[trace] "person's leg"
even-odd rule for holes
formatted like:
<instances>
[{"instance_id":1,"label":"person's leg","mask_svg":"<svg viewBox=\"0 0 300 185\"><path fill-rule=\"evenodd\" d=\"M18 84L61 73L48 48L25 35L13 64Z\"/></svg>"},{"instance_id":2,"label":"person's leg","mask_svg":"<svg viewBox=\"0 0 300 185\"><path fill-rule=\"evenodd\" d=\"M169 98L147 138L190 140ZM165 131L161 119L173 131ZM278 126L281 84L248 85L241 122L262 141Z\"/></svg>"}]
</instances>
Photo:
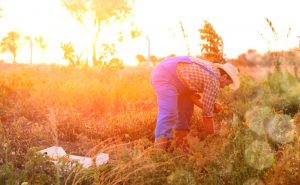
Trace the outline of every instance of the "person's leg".
<instances>
[{"instance_id":1,"label":"person's leg","mask_svg":"<svg viewBox=\"0 0 300 185\"><path fill-rule=\"evenodd\" d=\"M158 107L158 115L156 125L155 133L155 137L156 139L162 136L168 138L169 140L172 136L172 131L174 126L178 121L178 111L177 107L178 103L177 101L178 97L178 93L176 87L172 84L170 83L172 76L170 76L170 75L166 69L159 65L154 68L154 69L151 74L151 83L155 91L156 91Z\"/></svg>"},{"instance_id":2,"label":"person's leg","mask_svg":"<svg viewBox=\"0 0 300 185\"><path fill-rule=\"evenodd\" d=\"M155 141L154 146L160 149L167 150L170 143L170 140L172 136L172 132L174 127L178 121L178 108L177 110L178 101L177 103L178 95L177 88L171 83L172 77L166 69L159 65L154 68L151 74L151 83L155 90L156 91L158 107L158 114L155 131Z\"/></svg>"},{"instance_id":3,"label":"person's leg","mask_svg":"<svg viewBox=\"0 0 300 185\"><path fill-rule=\"evenodd\" d=\"M154 147L165 151L169 148L170 142L172 135L174 125L178 122L178 117L177 112L178 114L177 105L177 92L175 87L167 83L161 83L159 84L154 84L154 87L157 95L158 109L158 115L156 125L155 134L155 138Z\"/></svg>"},{"instance_id":4,"label":"person's leg","mask_svg":"<svg viewBox=\"0 0 300 185\"><path fill-rule=\"evenodd\" d=\"M155 138L157 138L161 136L163 136L167 138L171 138L172 136L172 131L175 125L177 124L178 120L178 115L177 104L178 94L176 89L173 85L166 83L161 84L155 85L154 84L157 95L158 109L158 115L156 127L155 132Z\"/></svg>"},{"instance_id":5,"label":"person's leg","mask_svg":"<svg viewBox=\"0 0 300 185\"><path fill-rule=\"evenodd\" d=\"M179 120L175 126L175 129L178 130L189 130L190 126L190 122L194 109L194 105L192 101L189 97L189 96L185 94L181 94L183 95L178 96L178 120Z\"/></svg>"},{"instance_id":6,"label":"person's leg","mask_svg":"<svg viewBox=\"0 0 300 185\"><path fill-rule=\"evenodd\" d=\"M188 148L188 144L187 143L186 138L189 132L190 125L190 121L193 113L194 107L194 105L190 98L186 95L180 95L178 98L178 122L175 126L173 131L173 135L175 147L180 147L178 148L186 149Z\"/></svg>"}]
</instances>

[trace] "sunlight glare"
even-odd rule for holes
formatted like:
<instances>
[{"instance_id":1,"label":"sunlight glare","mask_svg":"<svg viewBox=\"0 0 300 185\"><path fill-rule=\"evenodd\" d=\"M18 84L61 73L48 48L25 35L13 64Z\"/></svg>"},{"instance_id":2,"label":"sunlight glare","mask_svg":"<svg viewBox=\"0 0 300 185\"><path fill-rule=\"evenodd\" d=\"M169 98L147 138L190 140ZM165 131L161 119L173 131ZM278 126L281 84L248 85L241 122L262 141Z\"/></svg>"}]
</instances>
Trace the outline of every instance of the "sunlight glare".
<instances>
[{"instance_id":1,"label":"sunlight glare","mask_svg":"<svg viewBox=\"0 0 300 185\"><path fill-rule=\"evenodd\" d=\"M133 40L127 37L122 43L117 43L117 35L121 30L127 32L131 29L129 25L115 26L104 26L98 44L99 47L103 42L110 43L115 43L118 52L117 57L120 57L127 64L133 65L137 64L135 57L137 54L148 55L148 45L147 36L150 40L150 54L160 57L166 56L171 54L182 55L187 54L186 44L190 46L192 55L200 55L200 38L199 29L205 19L211 22L218 34L223 38L224 44L224 52L227 58L234 58L250 49L255 49L260 52L264 52L268 50L281 50L286 49L292 46L298 46L300 31L300 26L298 23L299 12L294 0L278 1L258 1L260 2L231 0L225 1L210 0L212 1L196 0L175 1L169 0L136 0L133 9L133 22L142 32L142 36ZM4 18L0 19L1 23L4 27L0 31L0 36L3 37L8 31L15 30L32 37L43 35L48 46L43 57L38 57L42 54L37 54L38 49L35 49L34 58L35 62L49 62L65 63L62 57L61 43L65 43L72 42L77 53L84 53L84 57L91 57L91 43L93 39L94 31L92 26L88 25L86 32L83 26L78 23L62 5L62 0L12 0L0 2L5 12ZM278 32L278 39L274 41L274 36L265 21L265 17L270 18ZM28 50L26 47L21 49L17 58L19 62L28 62ZM183 24L187 37L185 40L181 31L180 22ZM286 37L289 27L291 27L291 32L289 38ZM271 44L267 40L273 40ZM277 12L284 12L279 15ZM290 11L285 11L287 7Z\"/></svg>"}]
</instances>

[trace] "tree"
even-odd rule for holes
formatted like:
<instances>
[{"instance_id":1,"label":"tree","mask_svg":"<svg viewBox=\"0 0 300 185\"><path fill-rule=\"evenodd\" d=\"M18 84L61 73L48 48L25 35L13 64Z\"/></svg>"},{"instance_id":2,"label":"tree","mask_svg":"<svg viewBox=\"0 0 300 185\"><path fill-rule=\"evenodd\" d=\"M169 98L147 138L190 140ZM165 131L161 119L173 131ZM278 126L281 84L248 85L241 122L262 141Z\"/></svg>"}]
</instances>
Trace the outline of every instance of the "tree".
<instances>
[{"instance_id":1,"label":"tree","mask_svg":"<svg viewBox=\"0 0 300 185\"><path fill-rule=\"evenodd\" d=\"M30 46L30 64L32 64L33 58L33 43L32 39L28 34L26 37L25 35L25 40L27 40L29 42Z\"/></svg>"},{"instance_id":2,"label":"tree","mask_svg":"<svg viewBox=\"0 0 300 185\"><path fill-rule=\"evenodd\" d=\"M203 28L199 29L200 35L201 40L205 42L202 44L201 45L202 48L201 49L202 54L201 57L202 58L209 61L217 63L224 63L225 61L225 59L223 55L223 41L222 39L217 33L214 29L212 25L207 21L205 21L204 24Z\"/></svg>"},{"instance_id":3,"label":"tree","mask_svg":"<svg viewBox=\"0 0 300 185\"><path fill-rule=\"evenodd\" d=\"M27 35L23 38L25 38L25 40L29 42L30 48L30 62L28 63L32 64L33 62L33 54L34 44L36 45L43 51L45 50L47 45L46 44L44 40L44 37L42 36L37 36L33 38L31 37L33 36Z\"/></svg>"},{"instance_id":4,"label":"tree","mask_svg":"<svg viewBox=\"0 0 300 185\"><path fill-rule=\"evenodd\" d=\"M45 50L47 47L47 45L45 41L43 36L38 36L34 38L35 43L37 44L40 49Z\"/></svg>"},{"instance_id":5,"label":"tree","mask_svg":"<svg viewBox=\"0 0 300 185\"><path fill-rule=\"evenodd\" d=\"M85 18L85 14L86 16L88 12L87 5L88 1L86 0L75 0L77 1L71 0L62 0L65 7L71 14L75 19L77 21L84 27L85 34L87 38L86 38L87 40L89 36L86 34L88 33L87 26L84 20ZM89 59L89 54L88 47L85 49L87 54L86 57L86 61L90 60Z\"/></svg>"},{"instance_id":6,"label":"tree","mask_svg":"<svg viewBox=\"0 0 300 185\"><path fill-rule=\"evenodd\" d=\"M113 43L109 44L108 43L104 43L100 46L99 50L100 49L101 54L97 60L97 65L101 66L102 65L105 63L105 64L109 63L110 60L108 59L116 55L117 53L116 48L115 50L115 45Z\"/></svg>"},{"instance_id":7,"label":"tree","mask_svg":"<svg viewBox=\"0 0 300 185\"><path fill-rule=\"evenodd\" d=\"M84 20L84 16L88 11L87 5L88 1L86 0L75 0L77 1L71 0L63 0L63 3L67 10L69 10L72 16L79 22L83 25L85 26Z\"/></svg>"},{"instance_id":8,"label":"tree","mask_svg":"<svg viewBox=\"0 0 300 185\"><path fill-rule=\"evenodd\" d=\"M87 18L91 18L93 21L93 25L95 29L94 38L92 45L92 51L93 65L99 65L97 59L97 45L98 37L104 25L104 24L115 21L119 20L120 21L127 17L131 13L131 8L130 8L127 0L109 0L111 1L103 0L63 0L63 3L67 10L69 10L71 13L81 24L85 25L91 20Z\"/></svg>"},{"instance_id":9,"label":"tree","mask_svg":"<svg viewBox=\"0 0 300 185\"><path fill-rule=\"evenodd\" d=\"M124 68L124 65L122 60L118 58L112 58L107 65L105 62L104 68L106 71L115 72L116 72Z\"/></svg>"},{"instance_id":10,"label":"tree","mask_svg":"<svg viewBox=\"0 0 300 185\"><path fill-rule=\"evenodd\" d=\"M135 27L136 28L134 28L130 31L130 35L132 39L134 39L141 36L142 35L142 31Z\"/></svg>"},{"instance_id":11,"label":"tree","mask_svg":"<svg viewBox=\"0 0 300 185\"><path fill-rule=\"evenodd\" d=\"M34 43L37 45L41 52L42 56L44 55L44 54L45 49L46 51L47 45L43 36L36 36L34 39Z\"/></svg>"},{"instance_id":12,"label":"tree","mask_svg":"<svg viewBox=\"0 0 300 185\"><path fill-rule=\"evenodd\" d=\"M143 64L147 62L147 60L143 55L139 54L137 54L136 57L137 61L138 59L139 64Z\"/></svg>"},{"instance_id":13,"label":"tree","mask_svg":"<svg viewBox=\"0 0 300 185\"><path fill-rule=\"evenodd\" d=\"M155 66L160 60L157 56L153 55L150 56L150 61L151 61L153 66Z\"/></svg>"},{"instance_id":14,"label":"tree","mask_svg":"<svg viewBox=\"0 0 300 185\"><path fill-rule=\"evenodd\" d=\"M145 37L145 38L147 42L147 59L143 56L139 56L137 55L136 57L140 64L142 63L140 62L146 62L147 67L149 70L152 62L151 57L151 42L149 36L145 34L138 28L132 24L133 28L131 31L131 38L134 39L140 37ZM142 60L144 59L140 57L143 57L147 60L145 61Z\"/></svg>"},{"instance_id":15,"label":"tree","mask_svg":"<svg viewBox=\"0 0 300 185\"><path fill-rule=\"evenodd\" d=\"M70 41L69 43L62 43L61 46L62 51L63 49L64 55L64 60L65 58L68 62L69 60L69 65L72 66L77 66L81 64L83 64L82 57L83 52L80 54L79 55L75 53L75 50L73 45Z\"/></svg>"},{"instance_id":16,"label":"tree","mask_svg":"<svg viewBox=\"0 0 300 185\"><path fill-rule=\"evenodd\" d=\"M16 63L16 59L18 48L19 50L18 42L20 38L20 34L19 33L14 31L11 31L2 39L0 47L1 47L1 52L3 53L8 51L9 52L13 55L13 62L14 64Z\"/></svg>"}]
</instances>

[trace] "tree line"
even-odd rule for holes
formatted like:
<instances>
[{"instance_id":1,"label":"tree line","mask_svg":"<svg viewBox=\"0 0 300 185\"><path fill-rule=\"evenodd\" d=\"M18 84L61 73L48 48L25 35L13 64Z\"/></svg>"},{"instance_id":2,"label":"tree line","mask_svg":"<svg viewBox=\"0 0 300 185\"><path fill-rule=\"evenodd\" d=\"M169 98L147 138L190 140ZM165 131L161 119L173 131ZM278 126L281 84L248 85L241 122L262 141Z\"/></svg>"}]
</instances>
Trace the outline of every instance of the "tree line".
<instances>
[{"instance_id":1,"label":"tree line","mask_svg":"<svg viewBox=\"0 0 300 185\"><path fill-rule=\"evenodd\" d=\"M93 28L93 41L90 43L92 56L90 61L89 57L83 58L83 52L90 53L87 51L82 51L80 52L76 51L72 42L65 43L61 43L60 47L64 53L63 58L68 61L71 66L81 65L90 63L94 66L122 68L123 62L121 59L114 57L117 52L114 44L106 43L99 45L99 39L101 35L101 32L108 23L122 22L128 19L132 16L132 5L129 0L116 0L112 1L102 0L62 0L63 5L76 21L82 25L85 31L87 37L87 28ZM200 34L200 39L205 42L201 46L201 51L199 57L215 62L223 63L225 60L223 53L223 42L221 37L217 33L209 22L205 21L204 26L199 30ZM1 39L0 46L0 52L7 52L11 53L13 59L13 63L17 63L16 59L19 50L21 46L20 43L21 40L25 41L30 47L30 64L32 62L33 45L37 45L41 50L47 50L47 45L43 36L38 36L34 37L26 35L22 35L16 31L10 31ZM135 55L141 65L149 61L153 66L165 57L158 57L152 54L148 53L149 56L146 57L140 54ZM141 31L137 28L135 28L130 31L131 38L135 38L141 36ZM119 41L122 42L123 33L120 33ZM3 12L0 7L0 18ZM181 24L183 31L185 30ZM175 54L171 54L168 56L172 56Z\"/></svg>"}]
</instances>

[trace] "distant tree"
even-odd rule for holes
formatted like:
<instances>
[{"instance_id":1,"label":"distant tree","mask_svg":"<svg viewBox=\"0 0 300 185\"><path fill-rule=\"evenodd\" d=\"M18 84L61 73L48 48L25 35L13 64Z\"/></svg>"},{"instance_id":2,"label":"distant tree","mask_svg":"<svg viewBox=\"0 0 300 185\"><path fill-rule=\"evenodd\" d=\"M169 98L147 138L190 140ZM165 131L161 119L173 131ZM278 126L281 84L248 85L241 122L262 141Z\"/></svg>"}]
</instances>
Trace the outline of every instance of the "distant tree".
<instances>
[{"instance_id":1,"label":"distant tree","mask_svg":"<svg viewBox=\"0 0 300 185\"><path fill-rule=\"evenodd\" d=\"M75 50L73 45L70 41L69 43L62 43L61 46L62 51L63 49L64 55L64 60L65 58L68 62L69 60L69 65L72 66L77 66L83 64L83 62L81 58L82 58L82 53L78 55L78 54L75 53Z\"/></svg>"},{"instance_id":2,"label":"distant tree","mask_svg":"<svg viewBox=\"0 0 300 185\"><path fill-rule=\"evenodd\" d=\"M136 59L138 60L139 64L140 64L142 65L148 63L146 62L150 62L147 60L150 60L151 64L152 65L154 66L155 65L164 58L158 58L157 56L153 55L150 56L149 59L148 59L142 55L141 54L137 54L139 55L136 55Z\"/></svg>"},{"instance_id":3,"label":"distant tree","mask_svg":"<svg viewBox=\"0 0 300 185\"><path fill-rule=\"evenodd\" d=\"M47 45L45 41L43 36L38 36L34 38L35 43L39 46L40 49L45 50L47 47Z\"/></svg>"},{"instance_id":4,"label":"distant tree","mask_svg":"<svg viewBox=\"0 0 300 185\"><path fill-rule=\"evenodd\" d=\"M106 64L105 62L105 65L104 70L114 72L116 72L124 68L124 65L122 60L118 58L113 58Z\"/></svg>"},{"instance_id":5,"label":"distant tree","mask_svg":"<svg viewBox=\"0 0 300 185\"><path fill-rule=\"evenodd\" d=\"M103 43L100 47L100 53L99 57L97 61L98 63L96 65L100 66L104 64L105 63L109 63L110 59L110 58L115 56L117 52L115 48L115 45L113 43L109 44L107 43Z\"/></svg>"},{"instance_id":6,"label":"distant tree","mask_svg":"<svg viewBox=\"0 0 300 185\"><path fill-rule=\"evenodd\" d=\"M75 65L75 52L73 44L69 42L70 43L62 43L61 46L62 51L63 49L64 55L64 59L70 62L68 63L71 65Z\"/></svg>"},{"instance_id":7,"label":"distant tree","mask_svg":"<svg viewBox=\"0 0 300 185\"><path fill-rule=\"evenodd\" d=\"M205 21L204 24L203 28L199 29L200 35L201 40L205 43L201 44L201 51L202 53L201 58L202 58L209 61L217 63L224 63L225 61L225 59L223 55L223 41L222 39L217 33L214 29L212 25L207 21Z\"/></svg>"},{"instance_id":8,"label":"distant tree","mask_svg":"<svg viewBox=\"0 0 300 185\"><path fill-rule=\"evenodd\" d=\"M2 39L0 47L1 48L1 52L3 53L8 51L9 52L13 55L13 61L14 65L16 62L17 53L19 48L18 42L20 38L20 34L19 33L14 31L9 31L6 36Z\"/></svg>"},{"instance_id":9,"label":"distant tree","mask_svg":"<svg viewBox=\"0 0 300 185\"><path fill-rule=\"evenodd\" d=\"M143 62L142 63L146 62L146 64L149 70L152 62L151 57L151 41L148 35L144 34L141 30L132 24L131 26L133 27L131 31L131 38L134 39L140 37L142 37L146 39L147 43L147 57L142 56L147 60L145 61L144 62L142 57L141 59L141 56L137 56L140 58L137 58L139 62Z\"/></svg>"},{"instance_id":10,"label":"distant tree","mask_svg":"<svg viewBox=\"0 0 300 185\"><path fill-rule=\"evenodd\" d=\"M83 25L88 23L92 18L95 30L93 43L92 44L93 52L92 50L93 56L93 65L99 65L99 62L97 60L97 45L98 37L105 23L111 22L119 20L120 21L127 17L131 13L131 9L129 5L128 0L109 0L111 1L103 0L62 0L64 5L71 13L76 19L78 21Z\"/></svg>"},{"instance_id":11,"label":"distant tree","mask_svg":"<svg viewBox=\"0 0 300 185\"><path fill-rule=\"evenodd\" d=\"M138 59L139 64L143 64L147 62L147 60L143 55L139 54L137 55L136 56L137 61Z\"/></svg>"},{"instance_id":12,"label":"distant tree","mask_svg":"<svg viewBox=\"0 0 300 185\"><path fill-rule=\"evenodd\" d=\"M63 4L67 10L69 10L72 16L80 23L84 26L85 26L84 18L85 14L89 11L87 5L88 7L88 0L75 0L77 1L71 0L62 0Z\"/></svg>"},{"instance_id":13,"label":"distant tree","mask_svg":"<svg viewBox=\"0 0 300 185\"><path fill-rule=\"evenodd\" d=\"M173 54L170 54L166 57L175 57L177 55Z\"/></svg>"},{"instance_id":14,"label":"distant tree","mask_svg":"<svg viewBox=\"0 0 300 185\"><path fill-rule=\"evenodd\" d=\"M42 53L43 56L45 49L46 51L47 45L43 36L37 36L34 38L34 42L38 47Z\"/></svg>"},{"instance_id":15,"label":"distant tree","mask_svg":"<svg viewBox=\"0 0 300 185\"><path fill-rule=\"evenodd\" d=\"M135 28L132 29L130 33L131 34L131 38L134 39L141 36L142 35L142 31L135 27Z\"/></svg>"},{"instance_id":16,"label":"distant tree","mask_svg":"<svg viewBox=\"0 0 300 185\"><path fill-rule=\"evenodd\" d=\"M30 46L30 62L28 63L32 64L33 58L33 41L31 37L32 36L27 35L26 37L25 35L25 40L27 40L29 42Z\"/></svg>"},{"instance_id":17,"label":"distant tree","mask_svg":"<svg viewBox=\"0 0 300 185\"><path fill-rule=\"evenodd\" d=\"M156 63L158 63L164 59L170 57L174 57L177 55L173 54L171 54L165 57L158 57L154 55L152 55L149 57L151 62L151 65L154 66L158 64ZM148 59L144 56L140 54L139 54L137 55L136 56L137 61L138 59L139 64L143 65L147 63L148 61Z\"/></svg>"},{"instance_id":18,"label":"distant tree","mask_svg":"<svg viewBox=\"0 0 300 185\"><path fill-rule=\"evenodd\" d=\"M75 19L77 21L84 27L86 37L87 41L89 36L86 23L87 24L85 20L85 16L86 16L88 12L87 5L88 1L86 0L75 0L77 1L71 0L62 0L62 2L64 6L71 14ZM87 52L86 59L88 63L89 58L89 54L88 47L86 47L86 54Z\"/></svg>"},{"instance_id":19,"label":"distant tree","mask_svg":"<svg viewBox=\"0 0 300 185\"><path fill-rule=\"evenodd\" d=\"M155 64L159 62L159 58L157 56L153 55L150 56L150 60L152 63L152 65L157 65Z\"/></svg>"},{"instance_id":20,"label":"distant tree","mask_svg":"<svg viewBox=\"0 0 300 185\"><path fill-rule=\"evenodd\" d=\"M37 46L43 51L45 50L47 45L46 44L44 40L44 37L42 36L37 36L33 38L32 36L28 35L27 34L24 38L25 40L29 42L30 48L30 62L28 63L32 64L33 62L33 55L34 45Z\"/></svg>"}]
</instances>

